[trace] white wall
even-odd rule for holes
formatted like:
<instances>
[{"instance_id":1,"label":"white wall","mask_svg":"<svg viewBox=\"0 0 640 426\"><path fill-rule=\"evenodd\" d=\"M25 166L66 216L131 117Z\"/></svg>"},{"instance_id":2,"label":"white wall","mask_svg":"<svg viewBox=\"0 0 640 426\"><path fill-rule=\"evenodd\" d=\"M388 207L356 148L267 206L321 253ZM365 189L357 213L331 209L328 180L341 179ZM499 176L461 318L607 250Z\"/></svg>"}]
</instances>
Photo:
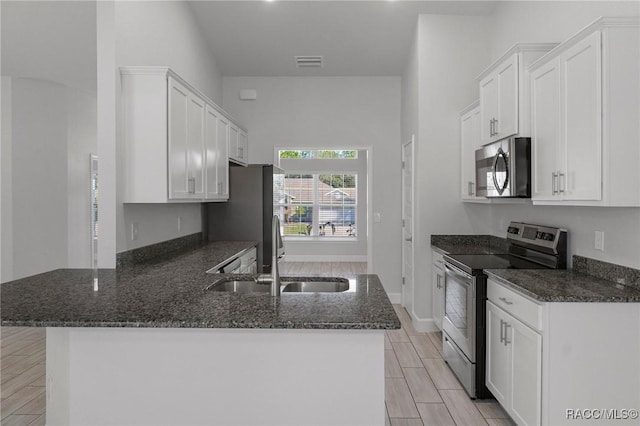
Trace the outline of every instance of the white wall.
<instances>
[{"instance_id":1,"label":"white wall","mask_svg":"<svg viewBox=\"0 0 640 426\"><path fill-rule=\"evenodd\" d=\"M575 254L636 268L640 268L640 208L611 208L532 206L491 206L492 234L501 236L505 235L505 227L509 220L522 220L536 223L560 226L569 229L569 255ZM510 46L517 42L561 42L601 16L613 16L640 15L640 2L500 2L492 19L491 50L493 58L497 58ZM605 232L605 252L594 250L594 233L597 229Z\"/></svg>"},{"instance_id":2,"label":"white wall","mask_svg":"<svg viewBox=\"0 0 640 426\"><path fill-rule=\"evenodd\" d=\"M116 61L118 66L168 66L218 104L222 104L222 80L214 58L194 17L190 8L186 2L176 1L129 1L115 3ZM201 231L201 219L200 204L163 205L122 204L120 195L116 201L117 229L117 253ZM139 228L137 241L131 240L129 231L132 223L137 223ZM122 188L122 172L119 168L118 188ZM119 141L118 148L118 158L122 159L122 147ZM178 217L182 217L182 231L178 231ZM119 95L115 100L119 106Z\"/></svg>"},{"instance_id":3,"label":"white wall","mask_svg":"<svg viewBox=\"0 0 640 426\"><path fill-rule=\"evenodd\" d=\"M391 293L399 293L401 272L400 261L400 176L400 77L337 77L325 78L303 77L224 77L223 82L223 107L249 129L249 163L274 163L274 146L296 147L343 147L348 146L371 147L372 163L372 183L369 202L375 212L381 212L381 222L371 224L372 260L373 273L379 274L386 290ZM257 101L240 101L238 95L239 89L257 89Z\"/></svg>"},{"instance_id":4,"label":"white wall","mask_svg":"<svg viewBox=\"0 0 640 426\"><path fill-rule=\"evenodd\" d=\"M546 42L559 43L568 38L601 16L617 16L640 15L640 2L634 1L500 1L497 5L492 16L491 35L491 62L501 56L505 51L518 42L544 43Z\"/></svg>"},{"instance_id":5,"label":"white wall","mask_svg":"<svg viewBox=\"0 0 640 426\"><path fill-rule=\"evenodd\" d=\"M89 152L95 145L95 96L80 93L61 85L44 80L13 78L12 83L12 186L8 194L3 194L4 200L10 197L12 206L13 254L13 275L6 279L14 279L64 267L89 267L89 246Z\"/></svg>"},{"instance_id":6,"label":"white wall","mask_svg":"<svg viewBox=\"0 0 640 426\"><path fill-rule=\"evenodd\" d=\"M430 234L476 234L487 233L490 229L490 211L485 206L460 203L460 146L459 111L478 98L478 90L475 78L486 66L489 54L488 32L490 20L484 17L430 15L419 15L417 39L418 59L418 135L416 147L416 200L414 242L415 261L414 266L414 316L419 320L427 321L431 316L431 257ZM409 135L414 119L409 118L402 135ZM414 90L415 83L406 85L406 90ZM415 69L415 60L409 60L409 66ZM408 70L405 75L414 76L416 71Z\"/></svg>"},{"instance_id":7,"label":"white wall","mask_svg":"<svg viewBox=\"0 0 640 426\"><path fill-rule=\"evenodd\" d=\"M67 90L67 161L66 165L67 177L67 253L68 257L67 268L86 268L91 266L91 224L90 177L90 154L97 153L96 128L97 110L96 97L82 92Z\"/></svg>"},{"instance_id":8,"label":"white wall","mask_svg":"<svg viewBox=\"0 0 640 426\"><path fill-rule=\"evenodd\" d=\"M1 184L0 191L2 195L0 199L0 225L1 245L0 282L5 282L10 280L13 275L13 208L12 185L12 101L11 78L7 76L2 76L1 81L1 121L0 156L0 180Z\"/></svg>"},{"instance_id":9,"label":"white wall","mask_svg":"<svg viewBox=\"0 0 640 426\"><path fill-rule=\"evenodd\" d=\"M1 278L2 282L62 267L90 267L89 156L96 148L95 2L2 2L2 267Z\"/></svg>"}]
</instances>

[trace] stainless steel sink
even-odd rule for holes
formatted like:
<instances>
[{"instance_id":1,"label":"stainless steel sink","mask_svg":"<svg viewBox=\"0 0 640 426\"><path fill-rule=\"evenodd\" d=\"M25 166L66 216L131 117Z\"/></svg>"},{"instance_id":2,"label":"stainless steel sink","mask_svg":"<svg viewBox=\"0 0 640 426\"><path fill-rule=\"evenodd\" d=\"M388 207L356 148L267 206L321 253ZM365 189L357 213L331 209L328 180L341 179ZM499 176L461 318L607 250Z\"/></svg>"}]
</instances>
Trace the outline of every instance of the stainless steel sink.
<instances>
[{"instance_id":1,"label":"stainless steel sink","mask_svg":"<svg viewBox=\"0 0 640 426\"><path fill-rule=\"evenodd\" d=\"M283 283L282 292L289 293L287 292L318 293L328 293L343 292L349 289L349 282L345 278L344 280L340 279L335 281L303 281Z\"/></svg>"},{"instance_id":2,"label":"stainless steel sink","mask_svg":"<svg viewBox=\"0 0 640 426\"><path fill-rule=\"evenodd\" d=\"M270 284L259 284L254 281L243 281L231 280L227 281L219 282L206 288L208 290L218 292L248 293L255 292L266 293L270 293Z\"/></svg>"},{"instance_id":3,"label":"stainless steel sink","mask_svg":"<svg viewBox=\"0 0 640 426\"><path fill-rule=\"evenodd\" d=\"M342 278L334 278L324 279L316 277L305 277L298 281L282 281L281 292L288 293L331 293L344 292L350 289L350 285L349 280ZM253 280L239 280L229 279L209 285L205 290L217 292L242 293L270 293L270 284L266 283L258 283Z\"/></svg>"}]
</instances>

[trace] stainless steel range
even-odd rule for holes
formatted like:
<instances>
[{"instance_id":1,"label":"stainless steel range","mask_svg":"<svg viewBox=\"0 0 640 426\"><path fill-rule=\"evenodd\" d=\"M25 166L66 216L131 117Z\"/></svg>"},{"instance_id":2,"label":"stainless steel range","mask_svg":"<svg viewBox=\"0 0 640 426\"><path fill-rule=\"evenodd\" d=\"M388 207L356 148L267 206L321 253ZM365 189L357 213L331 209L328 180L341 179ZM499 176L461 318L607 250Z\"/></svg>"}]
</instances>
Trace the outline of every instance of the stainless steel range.
<instances>
[{"instance_id":1,"label":"stainless steel range","mask_svg":"<svg viewBox=\"0 0 640 426\"><path fill-rule=\"evenodd\" d=\"M443 353L444 359L472 398L492 398L491 394L485 385L485 346L486 302L487 294L485 269L566 269L567 231L562 229L516 222L511 222L507 230L508 250L503 254L450 254L444 256L445 266L445 310L443 324Z\"/></svg>"}]
</instances>

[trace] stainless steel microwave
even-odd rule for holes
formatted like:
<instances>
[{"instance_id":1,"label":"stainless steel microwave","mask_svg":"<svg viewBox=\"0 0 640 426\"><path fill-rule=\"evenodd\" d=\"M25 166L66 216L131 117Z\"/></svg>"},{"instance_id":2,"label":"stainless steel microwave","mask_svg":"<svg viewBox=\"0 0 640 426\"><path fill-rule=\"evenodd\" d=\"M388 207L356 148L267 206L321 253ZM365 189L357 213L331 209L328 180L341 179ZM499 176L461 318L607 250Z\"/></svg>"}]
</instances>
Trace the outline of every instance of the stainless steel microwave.
<instances>
[{"instance_id":1,"label":"stainless steel microwave","mask_svg":"<svg viewBox=\"0 0 640 426\"><path fill-rule=\"evenodd\" d=\"M524 137L510 137L487 145L475 151L476 179L477 195L489 197L531 198L531 139Z\"/></svg>"}]
</instances>

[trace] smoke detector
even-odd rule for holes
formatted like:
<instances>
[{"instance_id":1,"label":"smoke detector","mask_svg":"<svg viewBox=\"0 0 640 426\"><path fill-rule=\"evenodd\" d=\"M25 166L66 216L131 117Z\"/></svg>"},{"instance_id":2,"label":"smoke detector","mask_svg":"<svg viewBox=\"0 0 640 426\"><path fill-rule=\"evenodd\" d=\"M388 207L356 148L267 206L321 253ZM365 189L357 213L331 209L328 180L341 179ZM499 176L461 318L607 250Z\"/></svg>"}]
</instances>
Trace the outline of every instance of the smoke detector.
<instances>
[{"instance_id":1,"label":"smoke detector","mask_svg":"<svg viewBox=\"0 0 640 426\"><path fill-rule=\"evenodd\" d=\"M298 68L319 68L323 67L323 56L295 56L296 66Z\"/></svg>"}]
</instances>

